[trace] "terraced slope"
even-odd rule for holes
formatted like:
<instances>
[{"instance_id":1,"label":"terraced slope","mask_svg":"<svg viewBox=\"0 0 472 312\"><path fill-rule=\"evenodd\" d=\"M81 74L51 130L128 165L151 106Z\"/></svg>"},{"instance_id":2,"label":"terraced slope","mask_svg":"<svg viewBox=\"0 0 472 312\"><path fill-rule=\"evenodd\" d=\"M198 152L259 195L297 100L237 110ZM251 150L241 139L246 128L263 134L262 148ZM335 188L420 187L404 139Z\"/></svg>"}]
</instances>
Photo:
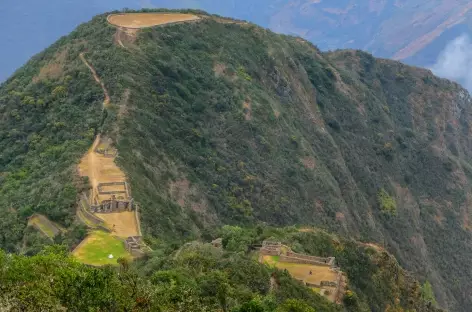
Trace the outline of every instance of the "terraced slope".
<instances>
[{"instance_id":1,"label":"terraced slope","mask_svg":"<svg viewBox=\"0 0 472 312\"><path fill-rule=\"evenodd\" d=\"M278 35L248 23L222 23L221 19L209 16L196 23L181 23L141 29L121 46L116 39L117 28L107 22L107 15L102 15L83 25L30 62L0 88L0 206L1 218L0 247L14 252L20 249L27 217L37 212L67 227L72 226L79 195L92 185L75 170L99 133L112 139L118 151L115 163L125 174L133 196L141 205L142 231L152 245L159 246L160 241L175 242L214 237L221 224L316 225L345 236L380 245L396 256L402 265L433 285L439 303L456 311L465 311L471 301L465 290L470 288L472 245L469 204L472 197L472 122L472 101L468 93L456 84L436 78L428 71L373 57L358 51L340 51L325 54L304 40ZM104 92L80 57L83 52L110 95L110 105L103 110ZM383 300L378 307L373 301L369 304L380 311L388 308ZM41 70L52 69L55 75L40 75Z\"/></svg>"}]
</instances>

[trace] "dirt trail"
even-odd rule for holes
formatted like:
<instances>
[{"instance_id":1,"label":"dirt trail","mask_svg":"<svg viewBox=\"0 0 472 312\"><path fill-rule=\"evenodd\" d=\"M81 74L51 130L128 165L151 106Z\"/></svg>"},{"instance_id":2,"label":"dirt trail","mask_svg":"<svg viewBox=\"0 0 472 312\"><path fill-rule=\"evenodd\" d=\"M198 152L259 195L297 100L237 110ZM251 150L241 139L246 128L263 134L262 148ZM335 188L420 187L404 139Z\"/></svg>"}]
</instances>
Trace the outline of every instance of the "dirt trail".
<instances>
[{"instance_id":1,"label":"dirt trail","mask_svg":"<svg viewBox=\"0 0 472 312\"><path fill-rule=\"evenodd\" d=\"M125 212L109 213L105 213L103 214L97 213L96 216L104 220L107 226L108 226L113 230L112 234L122 238L126 238L132 236L139 236L138 226L136 223L136 219L133 211L126 211Z\"/></svg>"},{"instance_id":2,"label":"dirt trail","mask_svg":"<svg viewBox=\"0 0 472 312\"><path fill-rule=\"evenodd\" d=\"M99 194L98 187L99 183L120 182L126 182L126 175L115 163L115 157L105 156L96 152L97 148L103 145L105 140L98 134L94 143L85 156L81 160L78 167L80 176L88 176L92 189L90 198L93 204L97 204L105 200L109 200L111 195L107 194ZM139 236L139 227L134 212L128 211L123 212L95 214L102 219L109 227L114 229L113 234L120 237ZM107 191L122 190L123 186L118 184L118 186L105 188Z\"/></svg>"},{"instance_id":3,"label":"dirt trail","mask_svg":"<svg viewBox=\"0 0 472 312\"><path fill-rule=\"evenodd\" d=\"M105 98L103 104L103 105L105 108L109 106L110 102L110 97L108 91L96 72L96 71L88 62L85 58L84 54L83 52L79 54L79 55L83 63L88 67L92 74L95 80L101 87L104 93Z\"/></svg>"},{"instance_id":4,"label":"dirt trail","mask_svg":"<svg viewBox=\"0 0 472 312\"><path fill-rule=\"evenodd\" d=\"M79 172L81 176L88 176L92 189L92 193L91 200L96 199L100 201L109 199L110 195L98 195L98 183L121 182L126 182L126 174L115 164L115 157L107 157L101 154L96 153L95 151L101 142L101 136L97 135L96 139L88 153L81 159L79 166Z\"/></svg>"}]
</instances>

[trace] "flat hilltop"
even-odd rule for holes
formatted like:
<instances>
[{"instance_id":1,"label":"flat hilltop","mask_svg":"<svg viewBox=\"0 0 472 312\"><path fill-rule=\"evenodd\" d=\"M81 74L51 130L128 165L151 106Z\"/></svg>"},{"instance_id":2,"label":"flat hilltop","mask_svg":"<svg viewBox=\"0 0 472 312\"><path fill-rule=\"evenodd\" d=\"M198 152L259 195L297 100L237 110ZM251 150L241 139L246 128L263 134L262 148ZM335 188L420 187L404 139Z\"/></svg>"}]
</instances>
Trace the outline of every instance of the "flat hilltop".
<instances>
[{"instance_id":1,"label":"flat hilltop","mask_svg":"<svg viewBox=\"0 0 472 312\"><path fill-rule=\"evenodd\" d=\"M107 19L110 24L121 27L128 28L143 28L161 25L168 24L191 21L201 19L197 16L192 14L166 13L149 13L137 13L117 14L113 14L109 15Z\"/></svg>"}]
</instances>

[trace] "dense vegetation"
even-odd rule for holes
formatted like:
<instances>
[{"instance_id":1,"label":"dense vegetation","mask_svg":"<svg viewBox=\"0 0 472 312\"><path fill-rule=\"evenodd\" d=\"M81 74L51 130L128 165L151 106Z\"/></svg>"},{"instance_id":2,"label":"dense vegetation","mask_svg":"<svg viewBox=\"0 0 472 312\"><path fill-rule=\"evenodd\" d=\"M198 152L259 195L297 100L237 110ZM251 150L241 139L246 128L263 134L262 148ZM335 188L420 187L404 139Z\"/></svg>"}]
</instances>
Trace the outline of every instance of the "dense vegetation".
<instances>
[{"instance_id":1,"label":"dense vegetation","mask_svg":"<svg viewBox=\"0 0 472 312\"><path fill-rule=\"evenodd\" d=\"M280 229L260 227L253 229L226 226L221 231L225 249L216 248L209 244L191 242L174 252L169 246L162 245L146 258L134 264L118 258L119 267L94 268L79 264L68 255L67 249L57 246L49 247L35 256L28 257L12 255L0 252L0 306L15 311L73 311L183 311L286 312L397 311L433 312L438 311L422 299L422 292L418 283L404 272L389 254L350 241L340 240L321 231L301 233L295 228ZM301 251L322 254L336 255L340 264L345 267L350 280L351 288L346 295L344 308L331 303L293 279L287 273L258 263L249 248L250 244L267 238L280 239Z\"/></svg>"},{"instance_id":2,"label":"dense vegetation","mask_svg":"<svg viewBox=\"0 0 472 312\"><path fill-rule=\"evenodd\" d=\"M73 223L77 195L88 184L77 176L75 166L91 144L96 133L102 132L115 139L119 152L119 163L129 177L133 195L142 208L142 223L147 242L155 248L163 241L183 241L214 236L221 224L253 226L261 222L275 225L310 224L364 241L378 242L395 255L402 265L417 274L426 286L431 282L438 303L455 311L465 311L469 306L472 268L467 261L472 257L469 219L472 143L470 134L471 102L468 93L455 84L437 78L427 71L384 60L378 60L360 51L340 51L324 54L301 39L277 35L251 24L226 23L209 17L198 22L142 30L135 36L123 36L124 49L115 42L116 29L106 23L106 14L95 18L35 57L0 87L0 210L0 247L10 252L35 253L44 242L25 229L26 218L37 211L72 229L64 236L56 239L73 247L84 234L83 228ZM82 52L97 71L111 95L112 106L102 111L103 93L78 55ZM431 288L424 287L424 298L429 297ZM367 290L363 301L371 304Z\"/></svg>"}]
</instances>

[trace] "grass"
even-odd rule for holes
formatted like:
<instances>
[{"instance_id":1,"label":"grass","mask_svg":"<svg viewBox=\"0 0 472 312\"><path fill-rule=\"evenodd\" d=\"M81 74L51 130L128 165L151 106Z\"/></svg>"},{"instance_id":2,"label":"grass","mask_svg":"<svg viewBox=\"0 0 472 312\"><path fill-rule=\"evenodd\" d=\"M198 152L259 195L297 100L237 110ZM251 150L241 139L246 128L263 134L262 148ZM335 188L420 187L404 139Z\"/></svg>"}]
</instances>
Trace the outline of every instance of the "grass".
<instances>
[{"instance_id":1,"label":"grass","mask_svg":"<svg viewBox=\"0 0 472 312\"><path fill-rule=\"evenodd\" d=\"M52 239L53 238L61 231L60 227L55 225L54 223L44 216L39 214L30 218L29 222L27 223L31 226L35 226L45 235Z\"/></svg>"},{"instance_id":2,"label":"grass","mask_svg":"<svg viewBox=\"0 0 472 312\"><path fill-rule=\"evenodd\" d=\"M83 263L96 266L109 265L117 265L117 259L121 257L131 258L131 255L126 250L123 241L106 232L100 231L95 231L88 235L84 240L73 252L73 256ZM109 257L110 254L114 256L111 260Z\"/></svg>"},{"instance_id":3,"label":"grass","mask_svg":"<svg viewBox=\"0 0 472 312\"><path fill-rule=\"evenodd\" d=\"M329 267L309 264L292 263L286 262L281 262L279 256L269 256L265 255L263 258L263 262L271 266L276 267L282 270L286 269L290 273L293 278L305 280L307 283L318 284L322 281L335 281L337 276ZM308 274L311 270L312 274Z\"/></svg>"}]
</instances>

